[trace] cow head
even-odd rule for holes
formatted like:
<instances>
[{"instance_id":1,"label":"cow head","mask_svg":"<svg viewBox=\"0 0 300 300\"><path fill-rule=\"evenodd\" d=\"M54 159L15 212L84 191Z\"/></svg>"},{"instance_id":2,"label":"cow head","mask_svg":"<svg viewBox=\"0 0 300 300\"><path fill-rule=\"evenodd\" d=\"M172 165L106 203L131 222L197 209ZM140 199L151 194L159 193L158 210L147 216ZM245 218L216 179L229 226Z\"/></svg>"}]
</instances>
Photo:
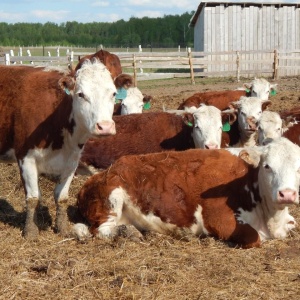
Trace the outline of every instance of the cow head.
<instances>
[{"instance_id":1,"label":"cow head","mask_svg":"<svg viewBox=\"0 0 300 300\"><path fill-rule=\"evenodd\" d=\"M259 119L257 128L258 130L258 143L259 145L263 145L266 141L272 139L270 140L276 139L282 136L283 130L283 122L280 116L277 112L267 111L263 111L260 119Z\"/></svg>"},{"instance_id":2,"label":"cow head","mask_svg":"<svg viewBox=\"0 0 300 300\"><path fill-rule=\"evenodd\" d=\"M111 74L114 80L118 75L122 73L122 70L120 60L118 56L109 52L105 50L102 49L96 52L96 53L85 56L83 58L79 59L79 61L75 69L75 71L76 71L81 68L82 64L87 60L97 59L105 65Z\"/></svg>"},{"instance_id":3,"label":"cow head","mask_svg":"<svg viewBox=\"0 0 300 300\"><path fill-rule=\"evenodd\" d=\"M272 141L265 146L261 147L254 147L240 151L240 157L248 163L259 167L258 178L259 189L260 195L263 200L267 210L271 213L273 209L282 209L289 204L299 204L299 197L298 193L300 182L300 147L285 138L281 137Z\"/></svg>"},{"instance_id":4,"label":"cow head","mask_svg":"<svg viewBox=\"0 0 300 300\"><path fill-rule=\"evenodd\" d=\"M250 83L244 83L244 87L248 90L250 91L250 96L259 98L262 100L268 100L270 95L275 94L276 92L276 90L277 84L270 84L266 79L262 78L256 78Z\"/></svg>"},{"instance_id":5,"label":"cow head","mask_svg":"<svg viewBox=\"0 0 300 300\"><path fill-rule=\"evenodd\" d=\"M262 113L271 103L270 101L266 100L262 100L256 97L241 97L240 100L231 103L231 107L232 105L238 112L238 122L239 128L241 132L244 136L250 136L253 132L257 130L257 125L258 121L261 117Z\"/></svg>"},{"instance_id":6,"label":"cow head","mask_svg":"<svg viewBox=\"0 0 300 300\"><path fill-rule=\"evenodd\" d=\"M234 122L235 117L232 111L222 113L219 109L213 106L207 106L203 104L198 108L194 108L193 112L183 113L183 119L186 124L193 127L193 132L192 134L194 142L196 148L209 149L219 149L221 145L221 141L223 122Z\"/></svg>"},{"instance_id":7,"label":"cow head","mask_svg":"<svg viewBox=\"0 0 300 300\"><path fill-rule=\"evenodd\" d=\"M64 91L72 96L73 100L73 116L76 125L85 137L102 135L115 134L115 125L112 116L114 107L116 88L112 79L111 75L105 66L101 62L85 60L80 69L78 69L75 76L69 75L60 79L59 84Z\"/></svg>"}]
</instances>

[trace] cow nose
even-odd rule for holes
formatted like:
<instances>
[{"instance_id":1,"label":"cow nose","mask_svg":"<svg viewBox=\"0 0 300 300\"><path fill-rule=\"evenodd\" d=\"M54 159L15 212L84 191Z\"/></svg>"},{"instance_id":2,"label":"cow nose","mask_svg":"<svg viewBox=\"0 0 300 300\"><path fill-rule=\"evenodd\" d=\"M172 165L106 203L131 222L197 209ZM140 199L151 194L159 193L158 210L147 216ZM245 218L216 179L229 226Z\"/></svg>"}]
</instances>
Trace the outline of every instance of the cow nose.
<instances>
[{"instance_id":1,"label":"cow nose","mask_svg":"<svg viewBox=\"0 0 300 300\"><path fill-rule=\"evenodd\" d=\"M96 128L99 135L112 135L116 134L115 122L113 121L103 121L96 124Z\"/></svg>"},{"instance_id":2,"label":"cow nose","mask_svg":"<svg viewBox=\"0 0 300 300\"><path fill-rule=\"evenodd\" d=\"M205 144L205 149L218 149L219 148L217 144Z\"/></svg>"},{"instance_id":3,"label":"cow nose","mask_svg":"<svg viewBox=\"0 0 300 300\"><path fill-rule=\"evenodd\" d=\"M298 198L297 193L295 190L289 189L286 189L278 191L278 201L283 204L292 204L298 202Z\"/></svg>"},{"instance_id":4,"label":"cow nose","mask_svg":"<svg viewBox=\"0 0 300 300\"><path fill-rule=\"evenodd\" d=\"M258 129L257 128L257 122L254 117L248 117L247 120L247 124L248 122L249 129L254 130Z\"/></svg>"}]
</instances>

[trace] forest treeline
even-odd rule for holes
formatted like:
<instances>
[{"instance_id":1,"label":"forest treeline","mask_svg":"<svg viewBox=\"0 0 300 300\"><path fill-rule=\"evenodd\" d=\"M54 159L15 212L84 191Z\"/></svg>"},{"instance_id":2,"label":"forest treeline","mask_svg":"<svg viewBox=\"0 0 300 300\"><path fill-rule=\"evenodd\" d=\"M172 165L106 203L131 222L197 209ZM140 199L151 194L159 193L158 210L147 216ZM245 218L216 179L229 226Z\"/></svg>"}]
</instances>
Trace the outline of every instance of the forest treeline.
<instances>
[{"instance_id":1,"label":"forest treeline","mask_svg":"<svg viewBox=\"0 0 300 300\"><path fill-rule=\"evenodd\" d=\"M128 21L120 20L112 23L104 22L80 23L73 21L59 24L48 22L44 24L38 23L17 23L11 24L0 22L0 46L37 46L41 45L48 46L52 45L69 46L77 46L92 47L102 45L105 47L136 47L140 45L144 48L153 47L157 48L162 47L175 47L179 46L184 47L193 47L193 29L188 26L191 18L194 12L189 13L187 12L181 15L166 15L160 18L147 18L149 17L138 18L132 17Z\"/></svg>"}]
</instances>

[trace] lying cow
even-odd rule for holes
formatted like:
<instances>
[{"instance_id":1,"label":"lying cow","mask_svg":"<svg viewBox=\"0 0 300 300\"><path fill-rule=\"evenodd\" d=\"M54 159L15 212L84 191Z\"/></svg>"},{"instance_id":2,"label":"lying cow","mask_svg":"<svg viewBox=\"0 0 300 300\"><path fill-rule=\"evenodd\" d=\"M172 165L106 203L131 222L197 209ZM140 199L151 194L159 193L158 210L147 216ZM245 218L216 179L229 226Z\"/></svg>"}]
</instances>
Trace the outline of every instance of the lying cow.
<instances>
[{"instance_id":1,"label":"lying cow","mask_svg":"<svg viewBox=\"0 0 300 300\"><path fill-rule=\"evenodd\" d=\"M92 234L98 237L110 238L115 236L119 225L133 225L141 232L154 231L164 234L171 234L180 238L187 233L192 233L197 236L210 235L223 240L232 242L244 248L257 247L266 240L276 238L285 238L296 225L294 218L289 214L288 206L299 203L298 197L300 158L300 148L286 139L281 138L261 148L251 148L241 151L239 157L235 156L225 149L215 150L204 150L194 149L181 152L171 152L134 156L125 156L120 159L108 169L91 177L84 185L78 195L78 209L90 225L90 229L84 224L76 224L73 229L79 238L83 238Z\"/></svg>"},{"instance_id":2,"label":"lying cow","mask_svg":"<svg viewBox=\"0 0 300 300\"><path fill-rule=\"evenodd\" d=\"M196 146L202 148L220 148L222 128L222 124L233 118L231 112L225 112L221 113L217 108L210 106L202 106L193 113L186 113L182 116L161 112L151 112L144 114L136 114L124 116L113 116L116 126L117 135L108 137L100 140L96 139L90 139L86 144L81 158L81 162L86 165L91 165L97 168L106 168L112 164L115 160L122 156L132 154L143 154L173 150L182 151Z\"/></svg>"},{"instance_id":3,"label":"lying cow","mask_svg":"<svg viewBox=\"0 0 300 300\"><path fill-rule=\"evenodd\" d=\"M24 234L27 239L36 238L38 234L37 217L36 211L41 195L38 183L38 176L43 173L58 176L58 182L55 188L54 195L57 208L56 221L57 230L62 234L67 234L67 217L66 213L69 187L78 163L85 142L92 136L101 136L115 134L115 124L112 118L116 89L110 73L103 64L97 61L91 62L87 60L75 74L71 73L64 75L56 71L26 66L0 66L0 160L6 162L17 161L25 191L27 212Z\"/></svg>"},{"instance_id":4,"label":"lying cow","mask_svg":"<svg viewBox=\"0 0 300 300\"><path fill-rule=\"evenodd\" d=\"M213 105L222 110L230 108L230 103L238 100L242 97L255 97L259 98L264 101L268 100L270 94L275 94L277 84L271 84L266 80L262 78L256 78L249 84L245 83L244 86L248 89L244 90L237 90L217 91L213 91L197 93L188 98L182 103L178 107L179 110L184 110L188 109L192 107L199 107L200 104L203 103L207 105Z\"/></svg>"}]
</instances>

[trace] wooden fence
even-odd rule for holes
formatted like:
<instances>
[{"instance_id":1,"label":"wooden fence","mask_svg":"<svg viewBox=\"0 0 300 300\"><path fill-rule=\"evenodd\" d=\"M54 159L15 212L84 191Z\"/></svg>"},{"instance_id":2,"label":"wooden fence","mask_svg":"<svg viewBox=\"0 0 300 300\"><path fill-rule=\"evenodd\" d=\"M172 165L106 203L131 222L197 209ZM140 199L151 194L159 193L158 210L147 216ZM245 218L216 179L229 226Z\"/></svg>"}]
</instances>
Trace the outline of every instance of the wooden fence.
<instances>
[{"instance_id":1,"label":"wooden fence","mask_svg":"<svg viewBox=\"0 0 300 300\"><path fill-rule=\"evenodd\" d=\"M214 52L210 53L204 52L193 52L189 49L185 52L112 52L119 56L124 73L128 73L133 75L137 86L137 81L168 78L189 77L194 84L196 76L207 77L236 77L238 82L242 76L247 77L262 76L270 78L278 79L282 76L293 76L300 75L300 50L286 52L274 50L275 51L248 51ZM5 57L0 57L0 64L17 64L50 65L64 65L71 64L76 65L78 58L91 53L83 52L70 52L70 54L65 56L54 56L50 57L44 56L12 56L6 53Z\"/></svg>"}]
</instances>

